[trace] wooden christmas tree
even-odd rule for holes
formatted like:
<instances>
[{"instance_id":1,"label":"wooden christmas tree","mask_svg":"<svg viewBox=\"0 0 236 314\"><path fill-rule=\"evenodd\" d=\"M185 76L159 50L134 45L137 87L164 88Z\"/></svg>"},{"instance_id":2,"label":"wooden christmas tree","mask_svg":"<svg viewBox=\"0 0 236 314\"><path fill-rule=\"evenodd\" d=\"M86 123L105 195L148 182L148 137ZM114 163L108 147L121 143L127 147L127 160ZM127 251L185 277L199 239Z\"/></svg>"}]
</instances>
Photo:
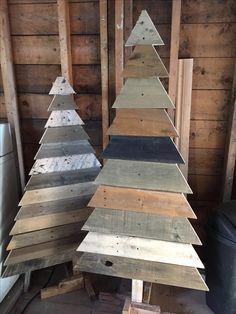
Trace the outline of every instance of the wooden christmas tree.
<instances>
[{"instance_id":1,"label":"wooden christmas tree","mask_svg":"<svg viewBox=\"0 0 236 314\"><path fill-rule=\"evenodd\" d=\"M36 160L30 172L31 177L27 185L26 190L19 204L21 206L10 234L12 238L8 246L9 254L5 262L6 268L4 276L8 276L13 274L22 273L72 260L77 245L84 237L85 232L81 232L81 228L85 221L91 213L91 209L86 207L95 190L94 180L100 170L100 163L95 157L93 149L88 141L89 138L82 126L83 122L75 110L75 104L73 95L74 91L65 78L59 76L54 83L50 92L54 97L48 109L51 113L45 127L46 129L40 141L41 146L35 157Z\"/></svg>"},{"instance_id":2,"label":"wooden christmas tree","mask_svg":"<svg viewBox=\"0 0 236 314\"><path fill-rule=\"evenodd\" d=\"M192 245L202 244L187 218L196 218L184 194L193 193L177 165L184 162L171 138L178 136L177 132L168 115L166 109L174 107L159 78L169 76L153 45L163 45L162 40L146 11L142 12L130 36L127 41L126 46L135 46L123 72L126 82L113 106L116 110L116 116L107 133L112 137L102 156L108 160L95 181L99 186L89 205L96 208L88 219L83 229L89 232L79 247L77 251L85 252L80 259L80 270L85 271L151 282L203 290L208 290L197 269L204 267Z\"/></svg>"}]
</instances>

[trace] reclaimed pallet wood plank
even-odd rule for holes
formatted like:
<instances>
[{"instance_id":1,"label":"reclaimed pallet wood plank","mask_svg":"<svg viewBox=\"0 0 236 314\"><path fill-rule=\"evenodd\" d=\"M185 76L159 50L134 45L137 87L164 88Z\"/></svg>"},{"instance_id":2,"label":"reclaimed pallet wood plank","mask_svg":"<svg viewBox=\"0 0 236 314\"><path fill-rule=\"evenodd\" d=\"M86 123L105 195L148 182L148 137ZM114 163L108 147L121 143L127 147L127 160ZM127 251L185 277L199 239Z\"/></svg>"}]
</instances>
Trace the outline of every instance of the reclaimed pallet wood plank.
<instances>
[{"instance_id":1,"label":"reclaimed pallet wood plank","mask_svg":"<svg viewBox=\"0 0 236 314\"><path fill-rule=\"evenodd\" d=\"M87 206L103 208L108 208L138 212L151 213L169 216L180 217L186 217L196 219L196 216L184 195L180 193L172 193L138 189L129 188L125 188L100 185Z\"/></svg>"},{"instance_id":2,"label":"reclaimed pallet wood plank","mask_svg":"<svg viewBox=\"0 0 236 314\"><path fill-rule=\"evenodd\" d=\"M98 176L95 181L96 184L135 188L139 188L151 190L157 190L169 192L192 193L192 192L186 180L180 171L176 164L166 164L153 162L133 161L119 160L111 159L113 160L108 160Z\"/></svg>"},{"instance_id":3,"label":"reclaimed pallet wood plank","mask_svg":"<svg viewBox=\"0 0 236 314\"><path fill-rule=\"evenodd\" d=\"M102 154L101 158L110 159L132 160L147 161L152 161L168 163L185 163L182 157L178 151L175 145L171 139L167 137L149 137L121 136L112 136L108 145Z\"/></svg>"},{"instance_id":4,"label":"reclaimed pallet wood plank","mask_svg":"<svg viewBox=\"0 0 236 314\"><path fill-rule=\"evenodd\" d=\"M149 282L194 289L209 291L204 281L196 268L177 265L140 260L129 258L95 254L84 253L78 263L79 268L83 271L124 278L143 280Z\"/></svg>"},{"instance_id":5,"label":"reclaimed pallet wood plank","mask_svg":"<svg viewBox=\"0 0 236 314\"><path fill-rule=\"evenodd\" d=\"M150 45L151 46L136 46L127 62L122 74L123 78L128 78L132 77L137 78L158 77L161 78L168 77L168 73L162 61L159 56L154 47Z\"/></svg>"},{"instance_id":6,"label":"reclaimed pallet wood plank","mask_svg":"<svg viewBox=\"0 0 236 314\"><path fill-rule=\"evenodd\" d=\"M43 229L55 227L57 226L69 224L77 222L81 222L87 219L93 210L90 208L80 208L80 209L51 214L47 215L41 215L41 216L16 220L16 221L9 235L13 235L25 233Z\"/></svg>"},{"instance_id":7,"label":"reclaimed pallet wood plank","mask_svg":"<svg viewBox=\"0 0 236 314\"><path fill-rule=\"evenodd\" d=\"M134 237L124 236L113 234L102 234L94 232L89 232L84 239L78 248L77 251L99 254L110 255L149 261L173 264L178 265L201 268L205 268L191 244L187 244L149 239Z\"/></svg>"},{"instance_id":8,"label":"reclaimed pallet wood plank","mask_svg":"<svg viewBox=\"0 0 236 314\"><path fill-rule=\"evenodd\" d=\"M177 131L168 115L164 109L148 109L150 110L142 109L116 109L116 117L108 130L108 134L111 135L151 136L170 137L178 137Z\"/></svg>"},{"instance_id":9,"label":"reclaimed pallet wood plank","mask_svg":"<svg viewBox=\"0 0 236 314\"><path fill-rule=\"evenodd\" d=\"M113 108L174 108L174 105L161 82L158 77L153 78L128 78L125 83L120 93L117 97L112 107Z\"/></svg>"},{"instance_id":10,"label":"reclaimed pallet wood plank","mask_svg":"<svg viewBox=\"0 0 236 314\"><path fill-rule=\"evenodd\" d=\"M45 126L45 128L52 127L56 127L74 125L84 125L84 123L75 110L55 110L57 111L52 111L47 122Z\"/></svg>"},{"instance_id":11,"label":"reclaimed pallet wood plank","mask_svg":"<svg viewBox=\"0 0 236 314\"><path fill-rule=\"evenodd\" d=\"M91 182L87 182L85 183L81 183L69 185L39 189L30 191L26 191L21 200L18 206L22 206L32 204L37 204L45 202L61 200L68 199L75 197L89 195L93 194L96 189L95 183Z\"/></svg>"},{"instance_id":12,"label":"reclaimed pallet wood plank","mask_svg":"<svg viewBox=\"0 0 236 314\"><path fill-rule=\"evenodd\" d=\"M58 76L54 82L52 88L50 90L49 95L64 95L75 94L75 92L71 85L70 84L67 79L62 76Z\"/></svg>"},{"instance_id":13,"label":"reclaimed pallet wood plank","mask_svg":"<svg viewBox=\"0 0 236 314\"><path fill-rule=\"evenodd\" d=\"M49 106L48 111L61 110L72 110L77 109L76 104L74 98L75 97L71 94L67 95L54 95L54 96Z\"/></svg>"},{"instance_id":14,"label":"reclaimed pallet wood plank","mask_svg":"<svg viewBox=\"0 0 236 314\"><path fill-rule=\"evenodd\" d=\"M100 208L95 208L83 227L83 230L91 232L125 235L130 236L168 241L201 245L201 242L187 218L181 217L171 217L155 214L137 212L121 211L123 210Z\"/></svg>"}]
</instances>

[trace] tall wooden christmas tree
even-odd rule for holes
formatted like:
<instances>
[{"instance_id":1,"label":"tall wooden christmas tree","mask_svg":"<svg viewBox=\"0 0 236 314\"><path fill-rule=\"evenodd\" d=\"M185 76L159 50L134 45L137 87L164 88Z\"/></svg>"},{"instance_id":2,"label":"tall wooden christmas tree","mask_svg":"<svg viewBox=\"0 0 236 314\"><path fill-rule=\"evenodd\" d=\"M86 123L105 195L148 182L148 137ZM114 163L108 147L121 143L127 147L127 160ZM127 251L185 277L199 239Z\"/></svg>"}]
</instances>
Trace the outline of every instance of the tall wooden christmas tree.
<instances>
[{"instance_id":1,"label":"tall wooden christmas tree","mask_svg":"<svg viewBox=\"0 0 236 314\"><path fill-rule=\"evenodd\" d=\"M142 12L125 46L135 46L123 72L126 82L113 106L116 110L116 116L107 133L112 137L102 156L108 160L95 181L99 186L89 205L96 207L84 226L83 229L89 232L77 250L84 252L80 260L80 270L151 282L197 289L208 290L197 269L204 267L191 244L201 245L200 241L187 218L196 218L184 194L193 193L177 165L184 162L171 138L178 136L177 132L168 115L166 109L174 107L159 78L168 77L168 73L156 51L153 45L163 45L162 40L146 11Z\"/></svg>"},{"instance_id":2,"label":"tall wooden christmas tree","mask_svg":"<svg viewBox=\"0 0 236 314\"><path fill-rule=\"evenodd\" d=\"M8 246L9 254L5 262L6 268L4 276L22 273L72 260L77 245L84 237L84 232L81 233L81 228L85 221L91 213L91 209L86 207L95 190L94 180L100 170L100 163L95 157L93 149L88 141L89 138L82 126L83 122L75 110L75 104L73 95L74 91L65 78L59 76L54 83L50 92L54 97L48 109L51 113L45 127L46 129L40 141L41 146L35 157L36 160L30 172L31 177L27 185L26 190L19 204L21 206L10 234L12 238Z\"/></svg>"}]
</instances>

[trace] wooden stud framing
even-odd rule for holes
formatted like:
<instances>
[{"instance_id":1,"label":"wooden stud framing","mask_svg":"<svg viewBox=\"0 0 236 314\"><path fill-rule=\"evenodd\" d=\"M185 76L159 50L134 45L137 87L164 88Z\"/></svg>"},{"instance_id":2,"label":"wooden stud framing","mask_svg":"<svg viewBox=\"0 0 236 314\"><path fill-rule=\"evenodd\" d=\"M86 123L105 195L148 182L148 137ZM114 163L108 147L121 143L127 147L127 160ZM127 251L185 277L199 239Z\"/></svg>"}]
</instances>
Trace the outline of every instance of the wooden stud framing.
<instances>
[{"instance_id":1,"label":"wooden stud framing","mask_svg":"<svg viewBox=\"0 0 236 314\"><path fill-rule=\"evenodd\" d=\"M69 5L69 1L67 0L57 0L58 12L58 16L59 38L60 48L61 68L61 72L63 77L67 78L71 85L72 83L73 85L72 66L71 42L70 33L70 26Z\"/></svg>"},{"instance_id":2,"label":"wooden stud framing","mask_svg":"<svg viewBox=\"0 0 236 314\"><path fill-rule=\"evenodd\" d=\"M9 23L8 10L7 0L2 0L0 3L0 15L1 23L0 27L1 31L1 67L3 84L5 101L8 121L13 131L13 139L16 143L18 163L19 167L19 171L22 191L24 189L25 183L25 177L23 157L22 143L21 136L20 125L20 121L18 109L18 105L16 88L14 70L13 65L13 61L11 41L10 27Z\"/></svg>"},{"instance_id":3,"label":"wooden stud framing","mask_svg":"<svg viewBox=\"0 0 236 314\"><path fill-rule=\"evenodd\" d=\"M124 41L126 42L132 30L133 26L133 0L125 0L124 5ZM130 56L132 51L132 47L126 47L125 50L124 55L124 59L126 65L126 62Z\"/></svg>"},{"instance_id":4,"label":"wooden stud framing","mask_svg":"<svg viewBox=\"0 0 236 314\"><path fill-rule=\"evenodd\" d=\"M109 115L108 92L108 85L109 87L108 78L108 27L107 23L108 23L107 17L108 9L108 5L107 0L100 0L99 4L100 10L100 29L101 63L101 74L102 96L102 119L103 141L103 147L104 149L107 145L109 141L109 137L106 133L109 126Z\"/></svg>"},{"instance_id":5,"label":"wooden stud framing","mask_svg":"<svg viewBox=\"0 0 236 314\"><path fill-rule=\"evenodd\" d=\"M123 28L124 16L124 0L115 0L115 73L116 97L120 92L121 88L123 84L122 72L123 68L123 54L124 56L123 50L124 52L123 44L124 32Z\"/></svg>"}]
</instances>

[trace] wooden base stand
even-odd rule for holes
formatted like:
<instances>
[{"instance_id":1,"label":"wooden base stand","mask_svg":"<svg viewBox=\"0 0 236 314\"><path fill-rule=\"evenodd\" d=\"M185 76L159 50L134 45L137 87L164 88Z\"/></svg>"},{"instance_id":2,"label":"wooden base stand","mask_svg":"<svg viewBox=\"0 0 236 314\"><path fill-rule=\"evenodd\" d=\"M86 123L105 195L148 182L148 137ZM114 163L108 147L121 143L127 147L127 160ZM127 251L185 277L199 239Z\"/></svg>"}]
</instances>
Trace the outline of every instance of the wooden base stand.
<instances>
[{"instance_id":1,"label":"wooden base stand","mask_svg":"<svg viewBox=\"0 0 236 314\"><path fill-rule=\"evenodd\" d=\"M122 313L123 314L161 314L161 310L159 306L147 304L134 302L129 298L126 298L124 307Z\"/></svg>"}]
</instances>

